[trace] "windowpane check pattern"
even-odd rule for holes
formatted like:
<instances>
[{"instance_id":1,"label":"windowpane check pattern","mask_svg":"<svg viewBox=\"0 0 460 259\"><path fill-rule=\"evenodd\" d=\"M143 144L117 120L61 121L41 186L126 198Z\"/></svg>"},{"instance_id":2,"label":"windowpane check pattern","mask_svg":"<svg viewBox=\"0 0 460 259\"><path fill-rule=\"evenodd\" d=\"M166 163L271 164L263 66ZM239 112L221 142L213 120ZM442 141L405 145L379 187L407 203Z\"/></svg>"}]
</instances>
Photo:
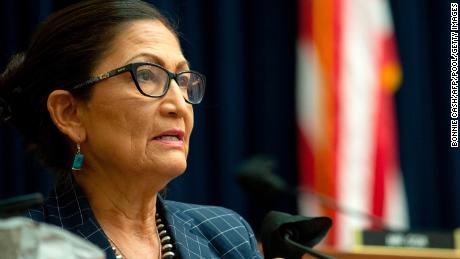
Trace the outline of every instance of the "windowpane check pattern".
<instances>
[{"instance_id":1,"label":"windowpane check pattern","mask_svg":"<svg viewBox=\"0 0 460 259\"><path fill-rule=\"evenodd\" d=\"M221 207L196 205L170 201L159 197L157 203L157 209L164 216L165 224L173 240L177 258L206 259L210 258L241 259L262 258L257 249L257 244L250 226L241 216L230 210ZM91 242L104 250L108 259L115 259L115 255L105 234L96 219L86 197L71 176L66 181L58 184L50 194L42 208L29 210L25 216L38 221L56 225L77 235Z\"/></svg>"}]
</instances>

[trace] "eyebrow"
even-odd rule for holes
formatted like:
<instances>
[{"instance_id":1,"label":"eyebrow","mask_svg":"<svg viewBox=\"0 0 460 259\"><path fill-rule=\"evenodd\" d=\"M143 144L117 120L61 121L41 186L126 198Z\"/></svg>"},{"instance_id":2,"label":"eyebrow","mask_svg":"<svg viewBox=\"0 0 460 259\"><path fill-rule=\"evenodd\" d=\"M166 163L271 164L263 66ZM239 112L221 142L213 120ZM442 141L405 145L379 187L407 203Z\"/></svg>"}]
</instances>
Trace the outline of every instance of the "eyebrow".
<instances>
[{"instance_id":1,"label":"eyebrow","mask_svg":"<svg viewBox=\"0 0 460 259\"><path fill-rule=\"evenodd\" d=\"M165 62L159 57L153 54L147 53L141 53L132 57L127 60L126 64L130 63L131 61L140 57L143 57L148 59L154 63L162 66L165 67ZM184 60L177 63L176 62L175 68L176 70L181 69L185 69L185 68L189 69L189 62L186 60Z\"/></svg>"}]
</instances>

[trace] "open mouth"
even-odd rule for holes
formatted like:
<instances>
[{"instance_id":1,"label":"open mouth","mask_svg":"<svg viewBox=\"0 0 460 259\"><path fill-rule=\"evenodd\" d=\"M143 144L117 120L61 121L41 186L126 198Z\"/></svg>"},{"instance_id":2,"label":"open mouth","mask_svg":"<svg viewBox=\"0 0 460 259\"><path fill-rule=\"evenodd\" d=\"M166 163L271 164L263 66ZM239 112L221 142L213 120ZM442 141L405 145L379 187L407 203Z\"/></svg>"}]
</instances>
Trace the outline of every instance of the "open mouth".
<instances>
[{"instance_id":1,"label":"open mouth","mask_svg":"<svg viewBox=\"0 0 460 259\"><path fill-rule=\"evenodd\" d=\"M179 129L172 129L165 131L152 139L162 141L169 142L174 142L183 141L184 137L184 131L183 131Z\"/></svg>"},{"instance_id":2,"label":"open mouth","mask_svg":"<svg viewBox=\"0 0 460 259\"><path fill-rule=\"evenodd\" d=\"M163 136L159 136L154 138L155 140L172 141L182 141L182 138L178 137L180 136L174 135L161 135Z\"/></svg>"}]
</instances>

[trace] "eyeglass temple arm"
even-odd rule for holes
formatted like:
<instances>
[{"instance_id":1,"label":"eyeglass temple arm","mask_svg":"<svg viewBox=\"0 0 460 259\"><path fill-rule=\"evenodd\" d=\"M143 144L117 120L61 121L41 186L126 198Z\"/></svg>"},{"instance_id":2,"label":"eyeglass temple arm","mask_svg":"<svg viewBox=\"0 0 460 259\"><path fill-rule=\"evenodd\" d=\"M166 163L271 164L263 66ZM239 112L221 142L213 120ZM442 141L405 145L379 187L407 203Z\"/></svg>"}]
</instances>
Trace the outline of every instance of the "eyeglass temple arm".
<instances>
[{"instance_id":1,"label":"eyeglass temple arm","mask_svg":"<svg viewBox=\"0 0 460 259\"><path fill-rule=\"evenodd\" d=\"M91 85L98 82L114 76L125 72L131 70L129 69L131 65L131 64L111 71L95 76L95 77L90 79L71 88L71 90L76 90L86 86Z\"/></svg>"}]
</instances>

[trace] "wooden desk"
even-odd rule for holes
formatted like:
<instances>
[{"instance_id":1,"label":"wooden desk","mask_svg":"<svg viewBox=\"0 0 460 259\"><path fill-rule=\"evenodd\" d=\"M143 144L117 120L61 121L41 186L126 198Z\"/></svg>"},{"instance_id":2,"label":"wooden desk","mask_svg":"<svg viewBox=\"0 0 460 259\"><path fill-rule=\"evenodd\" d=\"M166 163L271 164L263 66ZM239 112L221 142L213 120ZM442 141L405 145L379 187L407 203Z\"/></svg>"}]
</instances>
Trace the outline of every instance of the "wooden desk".
<instances>
[{"instance_id":1,"label":"wooden desk","mask_svg":"<svg viewBox=\"0 0 460 259\"><path fill-rule=\"evenodd\" d=\"M435 249L421 249L399 248L382 248L378 247L374 248L364 248L357 251L349 252L345 252L339 251L325 247L318 249L327 255L331 256L338 259L417 259L432 258L443 259L460 258L460 252L455 250ZM301 259L309 259L314 257L308 255L304 255Z\"/></svg>"}]
</instances>

